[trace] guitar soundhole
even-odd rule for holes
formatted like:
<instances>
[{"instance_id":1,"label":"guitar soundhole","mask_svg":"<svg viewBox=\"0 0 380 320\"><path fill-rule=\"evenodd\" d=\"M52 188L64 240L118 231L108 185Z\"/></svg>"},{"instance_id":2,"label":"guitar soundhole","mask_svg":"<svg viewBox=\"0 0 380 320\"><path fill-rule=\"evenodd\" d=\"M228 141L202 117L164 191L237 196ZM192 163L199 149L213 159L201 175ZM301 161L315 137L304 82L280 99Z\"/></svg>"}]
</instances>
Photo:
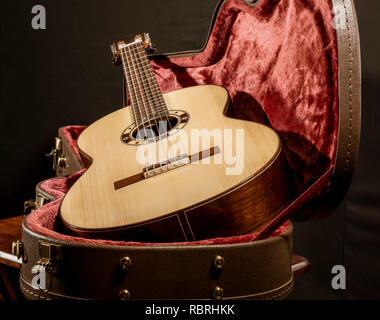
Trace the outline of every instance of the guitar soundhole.
<instances>
[{"instance_id":1,"label":"guitar soundhole","mask_svg":"<svg viewBox=\"0 0 380 320\"><path fill-rule=\"evenodd\" d=\"M160 138L173 134L177 132L185 126L189 119L189 115L187 112L179 110L171 110L168 115L163 117L147 121L137 127L134 123L124 130L120 139L125 143L133 145L140 145L149 142L155 141Z\"/></svg>"},{"instance_id":2,"label":"guitar soundhole","mask_svg":"<svg viewBox=\"0 0 380 320\"><path fill-rule=\"evenodd\" d=\"M163 118L153 121L148 122L142 125L138 128L132 132L132 136L134 139L141 140L151 139L160 136L164 135L178 124L179 120L177 117L169 116L167 119Z\"/></svg>"}]
</instances>

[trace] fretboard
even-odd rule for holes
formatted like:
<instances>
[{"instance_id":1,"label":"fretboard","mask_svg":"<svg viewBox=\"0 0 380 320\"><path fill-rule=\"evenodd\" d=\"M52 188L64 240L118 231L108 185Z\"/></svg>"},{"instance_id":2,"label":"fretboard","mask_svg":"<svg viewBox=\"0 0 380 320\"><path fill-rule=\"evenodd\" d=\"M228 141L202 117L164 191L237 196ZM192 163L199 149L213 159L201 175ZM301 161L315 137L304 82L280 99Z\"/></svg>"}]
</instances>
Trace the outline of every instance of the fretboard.
<instances>
[{"instance_id":1,"label":"fretboard","mask_svg":"<svg viewBox=\"0 0 380 320\"><path fill-rule=\"evenodd\" d=\"M127 83L127 87L133 114L134 120L137 125L149 120L161 117L166 116L168 110L160 89L150 64L146 53L141 41L137 40L134 42L119 46L123 67Z\"/></svg>"}]
</instances>

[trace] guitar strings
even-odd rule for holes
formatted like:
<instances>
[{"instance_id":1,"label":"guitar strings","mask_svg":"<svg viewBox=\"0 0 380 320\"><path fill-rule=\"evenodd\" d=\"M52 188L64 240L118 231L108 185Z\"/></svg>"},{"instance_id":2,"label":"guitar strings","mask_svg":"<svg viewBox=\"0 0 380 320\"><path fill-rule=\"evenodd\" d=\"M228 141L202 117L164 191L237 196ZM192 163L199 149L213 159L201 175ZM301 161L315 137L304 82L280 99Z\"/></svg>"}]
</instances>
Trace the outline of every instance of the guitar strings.
<instances>
[{"instance_id":1,"label":"guitar strings","mask_svg":"<svg viewBox=\"0 0 380 320\"><path fill-rule=\"evenodd\" d=\"M132 79L130 73L129 75L128 67L129 69L126 53L124 49L123 51L124 47L120 49L121 55L124 59L122 60L123 62L123 67L125 74L127 78L127 83L129 94L130 94L132 111L134 116L136 126L140 125L139 124L139 120L134 107L132 106L136 104L136 98L134 95L134 91L131 87Z\"/></svg>"},{"instance_id":2,"label":"guitar strings","mask_svg":"<svg viewBox=\"0 0 380 320\"><path fill-rule=\"evenodd\" d=\"M138 59L135 59L134 64L134 65L131 69L134 71L135 77L142 101L146 115L148 116L148 121L152 121L151 120L149 116L149 113L146 107L146 101L144 100L144 96L147 97L147 92L142 88L144 87L143 83L141 88L141 80L142 80L141 76L141 72L137 72L138 64ZM132 45L127 47L128 48L128 52L131 54L131 58L133 58L133 54L131 48L134 48L134 42ZM143 124L144 130L145 138L149 138L149 131L148 132ZM155 117L153 117L153 121L155 122L156 128L158 128L158 124ZM157 169L156 168L156 163L152 163L153 167L153 170ZM160 161L158 161L158 163L162 171L162 165ZM150 127L149 130L154 131ZM157 153L154 155L157 156ZM133 60L134 59L132 59L131 64ZM148 104L149 106L149 102L148 100ZM149 171L147 168L147 172Z\"/></svg>"},{"instance_id":3,"label":"guitar strings","mask_svg":"<svg viewBox=\"0 0 380 320\"><path fill-rule=\"evenodd\" d=\"M157 119L164 115L171 130L172 129L166 104L164 100L160 89L153 73L147 56L141 42L135 41L124 46L120 51L124 60L123 62L124 70L128 79L127 84L131 97L131 104L136 106L140 115L140 119L144 133L144 138L149 138L149 134L144 122L153 120L159 135L160 132ZM132 107L137 129L140 125L135 108ZM151 109L151 115L150 117L146 104ZM144 118L142 111L145 111L146 117ZM148 172L147 164L145 162L145 168ZM162 168L162 163L158 161L160 167ZM153 169L156 169L154 162L153 164ZM140 134L140 129L138 134Z\"/></svg>"},{"instance_id":4,"label":"guitar strings","mask_svg":"<svg viewBox=\"0 0 380 320\"><path fill-rule=\"evenodd\" d=\"M140 87L140 92L142 92L146 98L149 108L150 106L151 113L151 117L147 117L149 121L152 120L154 121L157 128L158 128L158 126L155 115L154 114L154 107L148 95L149 84L146 86L142 77L142 74L143 76L145 71L143 67L143 72L139 72L140 73L135 72L138 76L139 79L137 81L139 85L139 80L141 81L142 85L143 88ZM139 71L141 71L141 67L138 65L141 64L141 61L136 53L137 49L137 44L135 48L132 47L134 52L132 53L134 57L135 61L135 65ZM144 104L145 106L145 101Z\"/></svg>"},{"instance_id":5,"label":"guitar strings","mask_svg":"<svg viewBox=\"0 0 380 320\"><path fill-rule=\"evenodd\" d=\"M145 122L150 120L149 118L149 114L148 110L146 106L146 102L144 98L144 91L141 87L139 79L139 74L137 71L137 61L133 59L133 55L132 50L129 49L133 46L133 42L131 45L127 47L128 52L130 55L132 67L130 71L134 73L134 80L136 81L137 85L138 86L135 85L136 90L138 90L140 98L141 98L142 110L140 107L140 112L145 111L145 115L146 115L145 119L143 119L143 124L145 137L149 138L147 137L147 131L144 125Z\"/></svg>"},{"instance_id":6,"label":"guitar strings","mask_svg":"<svg viewBox=\"0 0 380 320\"><path fill-rule=\"evenodd\" d=\"M137 96L134 84L129 61L127 53L126 46L120 49L123 59L124 70L127 77L127 83L131 98L131 107L133 111L133 113L135 117L135 124L138 129L139 125L137 114L134 109L134 104L138 109L140 113L141 118L140 120L144 129L145 132L146 129L144 123L142 114L141 110L139 106L138 96ZM145 162L145 168L148 172L148 168L146 163ZM133 101L132 97L134 97L135 103L133 103ZM125 63L126 62L128 66L128 69ZM125 54L124 56L123 54L123 50Z\"/></svg>"},{"instance_id":7,"label":"guitar strings","mask_svg":"<svg viewBox=\"0 0 380 320\"><path fill-rule=\"evenodd\" d=\"M135 57L137 67L138 65L138 67L139 72L141 70L142 75L145 77L145 81L141 76L141 80L144 82L144 88L148 88L149 90L149 84L147 80L146 73L145 75L146 70L144 65L139 54L138 45L138 43L134 49L134 53L133 53ZM155 98L154 95L149 93L148 90L145 90L146 96L147 97L150 104L150 107L152 111L152 117L155 117L155 110L153 105L154 103L154 100L153 102L153 104L151 104L153 99ZM145 85L146 82L147 85Z\"/></svg>"},{"instance_id":8,"label":"guitar strings","mask_svg":"<svg viewBox=\"0 0 380 320\"><path fill-rule=\"evenodd\" d=\"M130 48L137 49L137 43L135 48L132 44L128 49L128 50L131 54L131 58L134 58L135 64L133 70L135 74L135 78L137 83L146 114L148 116L147 120L149 121L153 120L155 124L157 129L158 129L158 124L154 115L152 111L152 118L154 119L150 119L148 111L146 107L146 102L147 102L153 112L152 106L149 100L144 99L144 95L147 99L148 98L146 89L145 91L146 86L142 83L142 78L141 73L145 73L144 72L140 72L138 56L131 51L133 50L129 50ZM146 138L149 138L149 134L144 127L145 134ZM160 161L158 161L159 165L162 170L162 165ZM153 170L156 169L155 163L153 163ZM148 129L152 131L154 130L150 129ZM139 72L136 71L139 70Z\"/></svg>"},{"instance_id":9,"label":"guitar strings","mask_svg":"<svg viewBox=\"0 0 380 320\"><path fill-rule=\"evenodd\" d=\"M140 43L140 49L137 45L135 50L136 54L136 61L139 62L142 69L142 75L146 80L142 79L144 85L143 85L146 90L147 96L148 94L153 98L148 100L151 105L152 113L153 117L157 130L159 137L161 133L159 124L157 122L157 117L155 114L155 110L157 113L159 118L161 118L161 113L155 109L155 105L159 105L160 102L159 99L152 89L153 81L151 77L149 82L148 75L152 75L148 72L152 72L151 68L144 49ZM162 171L161 156L162 154L159 150L159 159L158 163ZM167 124L171 127L168 115L166 112L165 117L166 115ZM165 133L169 130L167 127L163 129L167 131L163 132ZM167 158L167 153L163 155L163 158ZM153 167L155 170L155 165ZM158 93L161 95L161 92Z\"/></svg>"},{"instance_id":10,"label":"guitar strings","mask_svg":"<svg viewBox=\"0 0 380 320\"><path fill-rule=\"evenodd\" d=\"M142 46L140 48L142 50L138 50L139 48L137 48L137 52L140 54L140 61L142 62L142 66L146 72L144 73L146 77L148 74L147 80L150 82L151 86L149 86L150 92L151 90L152 95L157 101L157 111L162 112L162 111L167 115L168 110L165 102L162 95L160 88L159 88L153 72L152 71L149 61Z\"/></svg>"},{"instance_id":11,"label":"guitar strings","mask_svg":"<svg viewBox=\"0 0 380 320\"><path fill-rule=\"evenodd\" d=\"M145 121L142 111L143 110L140 99L140 97L143 101L141 93L139 95L138 88L133 81L137 81L137 77L136 80L134 78L133 71L135 71L134 69L132 57L129 54L130 51L128 50L130 45L129 43L125 48L126 55L127 59L126 60L128 64L128 68L130 73L131 83L135 96L137 107L140 114L140 121L145 131L145 129L146 129L144 125ZM140 126L140 122L135 125ZM146 108L145 111L146 113Z\"/></svg>"},{"instance_id":12,"label":"guitar strings","mask_svg":"<svg viewBox=\"0 0 380 320\"><path fill-rule=\"evenodd\" d=\"M169 117L168 116L168 112L166 104L163 100L161 90L157 88L157 82L152 71L149 61L145 53L144 49L141 44L140 47L136 47L136 54L142 68L144 72L142 73L144 76L146 85L145 87L150 91L149 95L153 98L149 101L153 102L152 109L157 113L159 118L160 118L164 115L171 130L172 128Z\"/></svg>"}]
</instances>

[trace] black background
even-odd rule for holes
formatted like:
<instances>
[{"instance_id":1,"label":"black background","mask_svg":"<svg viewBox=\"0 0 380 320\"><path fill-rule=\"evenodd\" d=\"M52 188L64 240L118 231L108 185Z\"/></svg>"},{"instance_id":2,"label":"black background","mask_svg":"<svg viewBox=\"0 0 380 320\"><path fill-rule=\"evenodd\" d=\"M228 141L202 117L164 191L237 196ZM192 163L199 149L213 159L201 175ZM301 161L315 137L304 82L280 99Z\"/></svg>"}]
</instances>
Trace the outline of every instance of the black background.
<instances>
[{"instance_id":1,"label":"black background","mask_svg":"<svg viewBox=\"0 0 380 320\"><path fill-rule=\"evenodd\" d=\"M0 1L0 174L1 218L23 214L23 201L34 197L35 183L52 176L51 163L44 155L51 147L58 127L71 124L88 124L122 106L122 70L112 68L109 46L112 42L122 39L127 35L148 31L161 52L181 51L191 49L200 49L206 41L209 24L217 0L147 0L143 1L109 0L11 1ZM361 40L363 81L363 118L361 146L358 165L352 185L344 201L334 215L322 221L317 222L295 223L294 251L307 257L313 265L308 273L297 278L291 299L327 299L380 298L380 183L378 122L380 118L376 100L380 83L380 72L379 53L380 41L378 37L380 2L371 0L356 0ZM334 291L331 287L331 268L337 264L345 265L347 272L347 290ZM45 5L47 13L47 30L34 30L31 26L31 8L37 4Z\"/></svg>"}]
</instances>

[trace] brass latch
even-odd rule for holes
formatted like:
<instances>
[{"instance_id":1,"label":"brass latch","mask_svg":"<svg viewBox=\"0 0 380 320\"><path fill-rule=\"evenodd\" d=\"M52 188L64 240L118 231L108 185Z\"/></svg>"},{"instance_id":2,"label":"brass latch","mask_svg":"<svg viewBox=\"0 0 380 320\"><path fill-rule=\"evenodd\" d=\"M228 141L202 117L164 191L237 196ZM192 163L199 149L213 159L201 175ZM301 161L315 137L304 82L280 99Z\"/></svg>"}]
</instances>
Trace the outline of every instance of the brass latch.
<instances>
[{"instance_id":1,"label":"brass latch","mask_svg":"<svg viewBox=\"0 0 380 320\"><path fill-rule=\"evenodd\" d=\"M22 259L23 262L24 260L24 245L22 241L18 240L13 242L12 243L12 249L11 251L13 255L17 257L17 259Z\"/></svg>"},{"instance_id":2,"label":"brass latch","mask_svg":"<svg viewBox=\"0 0 380 320\"><path fill-rule=\"evenodd\" d=\"M48 273L53 274L57 274L59 271L59 265L62 258L62 247L63 246L49 243L41 242L39 244L39 251L40 259L36 263L34 267L34 272L40 272L44 270Z\"/></svg>"},{"instance_id":3,"label":"brass latch","mask_svg":"<svg viewBox=\"0 0 380 320\"><path fill-rule=\"evenodd\" d=\"M49 199L46 198L38 194L36 194L36 196L35 200L28 200L24 202L24 214L28 214L44 205L49 202Z\"/></svg>"},{"instance_id":4,"label":"brass latch","mask_svg":"<svg viewBox=\"0 0 380 320\"><path fill-rule=\"evenodd\" d=\"M28 214L32 212L32 211L36 209L36 202L33 200L28 200L24 202L24 214Z\"/></svg>"},{"instance_id":5,"label":"brass latch","mask_svg":"<svg viewBox=\"0 0 380 320\"><path fill-rule=\"evenodd\" d=\"M38 194L36 194L35 204L35 208L37 209L41 207L50 201L48 200L50 199L45 198L45 197Z\"/></svg>"},{"instance_id":6,"label":"brass latch","mask_svg":"<svg viewBox=\"0 0 380 320\"><path fill-rule=\"evenodd\" d=\"M48 156L52 156L53 158L53 170L62 169L66 168L67 167L66 158L63 154L62 140L60 137L56 137L55 140L55 144L54 148L50 151L51 152L45 155Z\"/></svg>"}]
</instances>

